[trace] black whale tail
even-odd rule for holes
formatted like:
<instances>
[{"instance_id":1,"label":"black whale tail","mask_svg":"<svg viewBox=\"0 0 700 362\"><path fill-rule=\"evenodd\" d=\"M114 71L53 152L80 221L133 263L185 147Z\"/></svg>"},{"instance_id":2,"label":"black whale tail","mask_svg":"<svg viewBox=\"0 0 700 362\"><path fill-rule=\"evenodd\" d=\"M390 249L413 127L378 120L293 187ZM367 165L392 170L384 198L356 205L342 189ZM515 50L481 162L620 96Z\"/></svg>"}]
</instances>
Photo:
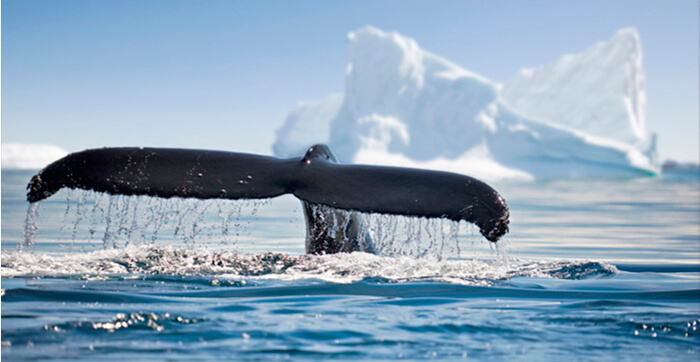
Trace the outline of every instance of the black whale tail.
<instances>
[{"instance_id":1,"label":"black whale tail","mask_svg":"<svg viewBox=\"0 0 700 362\"><path fill-rule=\"evenodd\" d=\"M173 197L244 199L272 198L289 192L306 203L325 205L335 208L362 212L463 220L476 224L487 239L494 242L508 232L509 210L504 200L493 188L474 178L452 173L404 168L338 164L333 152L326 145L315 145L300 159L284 159L248 154L200 150L144 148L112 148L92 149L71 154L49 165L32 178L28 185L27 201L36 202L49 197L62 188L76 188L123 195L147 195L166 198Z\"/></svg>"}]
</instances>

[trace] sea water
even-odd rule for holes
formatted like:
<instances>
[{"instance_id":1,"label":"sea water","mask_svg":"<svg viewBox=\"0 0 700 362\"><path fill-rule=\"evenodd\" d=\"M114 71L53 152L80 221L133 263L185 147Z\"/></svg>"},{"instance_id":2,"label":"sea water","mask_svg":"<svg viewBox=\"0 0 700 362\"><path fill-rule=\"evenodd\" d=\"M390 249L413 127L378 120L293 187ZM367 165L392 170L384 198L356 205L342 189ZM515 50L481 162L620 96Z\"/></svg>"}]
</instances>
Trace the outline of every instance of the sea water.
<instances>
[{"instance_id":1,"label":"sea water","mask_svg":"<svg viewBox=\"0 0 700 362\"><path fill-rule=\"evenodd\" d=\"M470 225L446 221L363 214L364 226L378 247L377 254L304 255L304 223L301 204L292 197L246 202L116 197L81 191L63 191L31 208L25 200L25 187L33 172L2 171L2 357L7 360L49 359L64 360L192 360L449 359L674 360L698 361L700 355L700 179L697 169L668 172L663 177L622 180L564 180L494 184L511 206L511 233L496 244L487 242Z\"/></svg>"}]
</instances>

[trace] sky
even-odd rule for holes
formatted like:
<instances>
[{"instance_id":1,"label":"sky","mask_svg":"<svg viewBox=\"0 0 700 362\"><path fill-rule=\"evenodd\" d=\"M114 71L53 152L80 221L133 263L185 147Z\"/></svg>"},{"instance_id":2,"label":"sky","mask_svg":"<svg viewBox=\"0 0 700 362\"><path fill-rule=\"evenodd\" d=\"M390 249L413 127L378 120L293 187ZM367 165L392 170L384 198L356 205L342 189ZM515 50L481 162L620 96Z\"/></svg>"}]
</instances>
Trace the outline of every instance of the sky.
<instances>
[{"instance_id":1,"label":"sky","mask_svg":"<svg viewBox=\"0 0 700 362\"><path fill-rule=\"evenodd\" d=\"M533 68L553 62L564 54L581 52L597 42L609 40L618 29L634 26L640 32L647 89L647 131L657 133L660 157L700 163L700 7L695 0L531 1L251 1L65 0L61 1L1 0L1 101L2 143L54 144L68 151L107 146L143 146L200 148L271 154L276 131L299 102L320 101L329 94L343 92L348 32L370 25L415 39L422 48L496 82L505 82L521 68Z\"/></svg>"}]
</instances>

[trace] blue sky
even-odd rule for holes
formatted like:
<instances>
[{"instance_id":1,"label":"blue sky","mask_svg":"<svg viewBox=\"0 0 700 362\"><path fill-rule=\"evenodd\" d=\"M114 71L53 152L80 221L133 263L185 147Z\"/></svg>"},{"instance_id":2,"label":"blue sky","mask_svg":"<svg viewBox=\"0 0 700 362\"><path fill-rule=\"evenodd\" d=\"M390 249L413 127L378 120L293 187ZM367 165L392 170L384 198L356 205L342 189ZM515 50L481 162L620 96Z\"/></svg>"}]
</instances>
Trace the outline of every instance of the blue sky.
<instances>
[{"instance_id":1,"label":"blue sky","mask_svg":"<svg viewBox=\"0 0 700 362\"><path fill-rule=\"evenodd\" d=\"M655 1L316 1L61 1L2 0L2 142L41 143L54 144L71 151L92 147L133 145L205 148L270 154L275 131L299 101L319 101L330 93L343 91L347 33L369 24L414 38L423 48L499 83L508 80L519 68L545 65L568 53L581 52L596 42L609 39L619 28L634 26L639 30L644 52L644 66L647 76L647 130L658 133L661 157L698 161L700 150L699 2L690 0Z\"/></svg>"}]
</instances>

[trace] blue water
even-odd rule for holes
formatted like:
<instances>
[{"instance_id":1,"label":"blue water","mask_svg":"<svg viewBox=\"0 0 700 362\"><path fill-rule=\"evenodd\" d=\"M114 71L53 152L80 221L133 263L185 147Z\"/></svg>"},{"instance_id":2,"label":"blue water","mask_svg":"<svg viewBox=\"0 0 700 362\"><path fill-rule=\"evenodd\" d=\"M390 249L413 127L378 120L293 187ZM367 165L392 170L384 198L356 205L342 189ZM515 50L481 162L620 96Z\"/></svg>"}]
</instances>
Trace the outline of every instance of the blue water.
<instances>
[{"instance_id":1,"label":"blue water","mask_svg":"<svg viewBox=\"0 0 700 362\"><path fill-rule=\"evenodd\" d=\"M287 197L262 203L210 202L100 196L92 193L63 191L41 204L26 230L27 206L23 193L32 172L2 171L2 358L9 360L48 359L68 360L133 359L315 360L324 359L505 359L698 360L700 353L700 182L697 170L679 170L658 178L626 180L571 180L495 184L511 206L511 234L494 247L465 224L366 216L375 240L382 243L381 255L358 253L321 256L303 255L304 224L298 201ZM32 243L25 243L25 231L33 234Z\"/></svg>"}]
</instances>

